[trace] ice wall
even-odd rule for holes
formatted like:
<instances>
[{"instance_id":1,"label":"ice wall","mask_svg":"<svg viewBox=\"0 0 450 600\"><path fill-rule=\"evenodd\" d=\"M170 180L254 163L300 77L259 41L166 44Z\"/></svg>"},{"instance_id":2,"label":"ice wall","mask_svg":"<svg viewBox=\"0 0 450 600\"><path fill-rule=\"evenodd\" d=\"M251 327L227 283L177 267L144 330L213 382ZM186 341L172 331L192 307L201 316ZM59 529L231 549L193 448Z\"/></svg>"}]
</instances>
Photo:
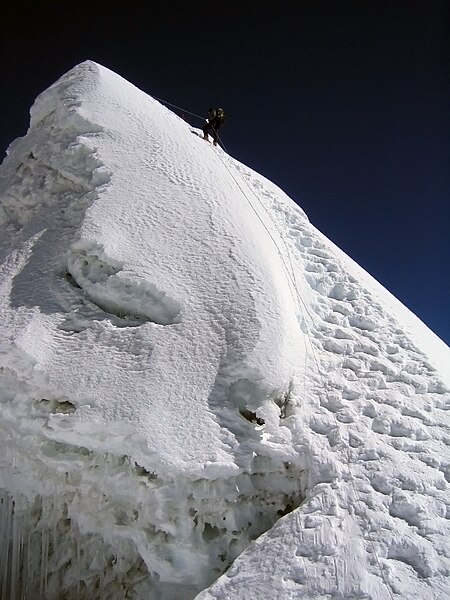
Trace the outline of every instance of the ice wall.
<instances>
[{"instance_id":1,"label":"ice wall","mask_svg":"<svg viewBox=\"0 0 450 600\"><path fill-rule=\"evenodd\" d=\"M426 327L310 224L302 211L274 184L202 140L188 124L114 73L89 61L72 70L36 99L28 135L13 143L0 172L0 440L3 451L0 460L0 586L2 598L142 598L151 599L228 598L419 598L436 600L449 596L449 393L446 383L450 352Z\"/></svg>"},{"instance_id":2,"label":"ice wall","mask_svg":"<svg viewBox=\"0 0 450 600\"><path fill-rule=\"evenodd\" d=\"M301 332L297 331L294 303L281 261L261 238L261 222L251 220L224 163L173 114L110 71L88 61L68 73L36 99L27 136L13 143L1 171L2 281L0 285L2 344L0 351L2 417L0 427L3 450L0 476L2 557L0 573L4 598L121 597L131 592L146 597L191 597L214 580L254 538L301 502L305 481L302 462L290 443L290 431L279 420L288 400L295 362L290 353L297 346L302 351Z\"/></svg>"}]
</instances>

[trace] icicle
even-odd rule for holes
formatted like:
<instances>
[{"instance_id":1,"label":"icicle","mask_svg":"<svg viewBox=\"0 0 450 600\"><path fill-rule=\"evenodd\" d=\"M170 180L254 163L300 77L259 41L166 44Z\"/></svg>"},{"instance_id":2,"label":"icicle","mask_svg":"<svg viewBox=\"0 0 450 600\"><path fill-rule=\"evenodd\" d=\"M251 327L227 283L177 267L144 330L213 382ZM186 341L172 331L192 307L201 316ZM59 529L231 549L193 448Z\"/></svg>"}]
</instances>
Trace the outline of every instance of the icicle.
<instances>
[{"instance_id":1,"label":"icicle","mask_svg":"<svg viewBox=\"0 0 450 600\"><path fill-rule=\"evenodd\" d=\"M77 532L73 532L76 534L74 536L76 548L76 555L75 572L80 574L81 570L81 560L80 547ZM76 579L76 584L77 600L79 599L80 595L80 579L78 576Z\"/></svg>"},{"instance_id":2,"label":"icicle","mask_svg":"<svg viewBox=\"0 0 450 600\"><path fill-rule=\"evenodd\" d=\"M10 559L10 537L11 519L13 508L13 502L8 495L4 494L3 499L2 538L2 546L5 550L2 554L2 598L8 598L9 563Z\"/></svg>"},{"instance_id":3,"label":"icicle","mask_svg":"<svg viewBox=\"0 0 450 600\"><path fill-rule=\"evenodd\" d=\"M24 544L25 536L25 530L26 520L24 515L21 515L19 523L19 564L18 579L19 587L18 592L20 598L24 598L23 587L26 580L23 575L24 569L24 560L25 542Z\"/></svg>"},{"instance_id":4,"label":"icicle","mask_svg":"<svg viewBox=\"0 0 450 600\"><path fill-rule=\"evenodd\" d=\"M34 573L32 567L31 560L32 556L31 551L31 529L27 533L27 537L25 546L24 565L23 580L24 578L24 588L23 595L26 599L28 590L31 589L31 583L34 577Z\"/></svg>"},{"instance_id":5,"label":"icicle","mask_svg":"<svg viewBox=\"0 0 450 600\"><path fill-rule=\"evenodd\" d=\"M14 599L17 595L16 587L19 555L18 532L17 502L14 500L13 505L11 540L12 549L11 556L11 568L10 591L10 597Z\"/></svg>"},{"instance_id":6,"label":"icicle","mask_svg":"<svg viewBox=\"0 0 450 600\"><path fill-rule=\"evenodd\" d=\"M32 531L30 534L30 546L29 554L31 566L30 570L31 576L29 585L31 591L37 591L40 580L41 554L41 537L40 532L36 531Z\"/></svg>"},{"instance_id":7,"label":"icicle","mask_svg":"<svg viewBox=\"0 0 450 600\"><path fill-rule=\"evenodd\" d=\"M55 489L53 500L53 518L51 524L51 531L52 535L51 546L51 555L53 558L53 562L54 568L56 571L56 566L55 562L58 558L58 521L61 517L61 511L57 509L57 500L58 496L57 494L57 490ZM59 509L61 508L59 505Z\"/></svg>"},{"instance_id":8,"label":"icicle","mask_svg":"<svg viewBox=\"0 0 450 600\"><path fill-rule=\"evenodd\" d=\"M45 599L46 595L47 582L48 570L48 556L49 534L48 530L45 526L41 533L41 562L40 585L40 597Z\"/></svg>"},{"instance_id":9,"label":"icicle","mask_svg":"<svg viewBox=\"0 0 450 600\"><path fill-rule=\"evenodd\" d=\"M24 517L21 538L22 555L21 586L21 598L28 598L29 580L30 582L31 576L29 569L29 541L30 537L29 530L26 529L26 520Z\"/></svg>"}]
</instances>

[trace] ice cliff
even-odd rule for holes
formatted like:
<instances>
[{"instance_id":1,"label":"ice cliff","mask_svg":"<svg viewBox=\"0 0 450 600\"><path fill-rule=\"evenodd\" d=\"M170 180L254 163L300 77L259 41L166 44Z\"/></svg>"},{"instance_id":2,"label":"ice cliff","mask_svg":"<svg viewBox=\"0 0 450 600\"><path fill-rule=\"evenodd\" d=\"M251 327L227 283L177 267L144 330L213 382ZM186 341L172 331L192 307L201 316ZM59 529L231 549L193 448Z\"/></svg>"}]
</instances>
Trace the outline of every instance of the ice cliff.
<instances>
[{"instance_id":1,"label":"ice cliff","mask_svg":"<svg viewBox=\"0 0 450 600\"><path fill-rule=\"evenodd\" d=\"M0 443L0 587L2 599L206 599L401 598L436 600L450 596L450 392L450 350L411 313L311 225L302 210L274 184L198 137L196 130L152 98L107 69L90 61L76 67L36 98L27 135L13 142L0 171Z\"/></svg>"}]
</instances>

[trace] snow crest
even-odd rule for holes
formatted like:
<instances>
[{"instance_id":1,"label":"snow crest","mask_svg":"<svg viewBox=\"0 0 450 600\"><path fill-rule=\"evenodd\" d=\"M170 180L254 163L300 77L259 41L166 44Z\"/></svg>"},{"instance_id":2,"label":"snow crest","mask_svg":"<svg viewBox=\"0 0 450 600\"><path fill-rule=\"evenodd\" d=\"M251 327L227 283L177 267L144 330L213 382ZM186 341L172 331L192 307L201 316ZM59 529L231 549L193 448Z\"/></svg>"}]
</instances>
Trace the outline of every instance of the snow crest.
<instances>
[{"instance_id":1,"label":"snow crest","mask_svg":"<svg viewBox=\"0 0 450 600\"><path fill-rule=\"evenodd\" d=\"M0 172L0 324L0 438L3 450L0 465L0 583L1 598L140 598L155 599L366 598L382 600L394 597L436 600L449 596L450 440L448 372L439 365L450 364L450 351L411 314L310 224L303 212L274 184L197 137L187 123L104 67L88 61L76 67L39 96L32 109L29 133L12 144Z\"/></svg>"},{"instance_id":2,"label":"snow crest","mask_svg":"<svg viewBox=\"0 0 450 600\"><path fill-rule=\"evenodd\" d=\"M96 305L120 317L142 322L146 320L161 324L172 324L180 322L180 313L181 307L179 303L168 297L153 284L145 281L141 282L130 273L123 273L120 263L108 259L101 248L97 248L95 244L87 247L83 245L74 245L67 259L67 270L68 274Z\"/></svg>"}]
</instances>

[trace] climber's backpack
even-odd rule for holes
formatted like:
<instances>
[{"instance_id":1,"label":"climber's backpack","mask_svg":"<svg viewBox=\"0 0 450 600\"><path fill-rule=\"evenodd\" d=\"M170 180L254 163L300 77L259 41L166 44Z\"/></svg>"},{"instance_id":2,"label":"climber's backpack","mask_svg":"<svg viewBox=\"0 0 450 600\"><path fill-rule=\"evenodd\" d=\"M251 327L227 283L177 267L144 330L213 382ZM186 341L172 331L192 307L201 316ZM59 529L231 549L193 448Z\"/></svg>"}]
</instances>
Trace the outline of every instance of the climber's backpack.
<instances>
[{"instance_id":1,"label":"climber's backpack","mask_svg":"<svg viewBox=\"0 0 450 600\"><path fill-rule=\"evenodd\" d=\"M223 108L218 108L216 111L216 117L220 124L223 124L225 119L225 114Z\"/></svg>"}]
</instances>

